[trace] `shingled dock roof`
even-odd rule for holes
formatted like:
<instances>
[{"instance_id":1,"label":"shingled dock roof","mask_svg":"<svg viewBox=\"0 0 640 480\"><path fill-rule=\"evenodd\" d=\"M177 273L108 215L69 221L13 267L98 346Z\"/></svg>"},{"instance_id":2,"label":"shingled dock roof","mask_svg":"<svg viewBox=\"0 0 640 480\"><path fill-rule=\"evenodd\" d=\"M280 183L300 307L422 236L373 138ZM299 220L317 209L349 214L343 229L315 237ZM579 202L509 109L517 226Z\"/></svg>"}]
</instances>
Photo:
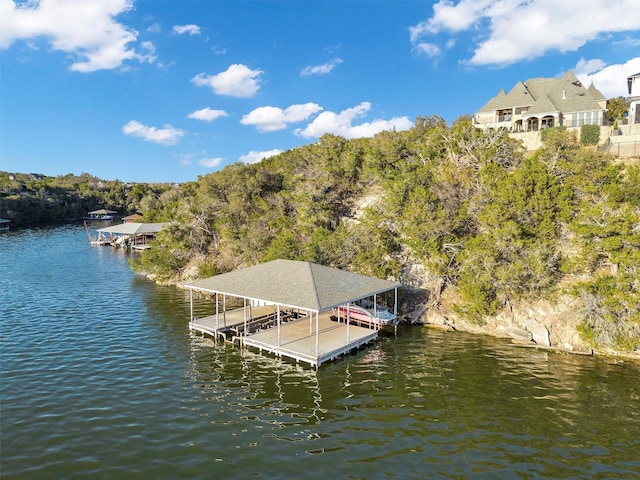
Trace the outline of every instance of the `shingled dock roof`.
<instances>
[{"instance_id":1,"label":"shingled dock roof","mask_svg":"<svg viewBox=\"0 0 640 480\"><path fill-rule=\"evenodd\" d=\"M343 304L401 287L400 283L376 278L308 262L280 259L189 283L185 287L195 290L275 303L284 306L319 312L326 311Z\"/></svg>"}]
</instances>

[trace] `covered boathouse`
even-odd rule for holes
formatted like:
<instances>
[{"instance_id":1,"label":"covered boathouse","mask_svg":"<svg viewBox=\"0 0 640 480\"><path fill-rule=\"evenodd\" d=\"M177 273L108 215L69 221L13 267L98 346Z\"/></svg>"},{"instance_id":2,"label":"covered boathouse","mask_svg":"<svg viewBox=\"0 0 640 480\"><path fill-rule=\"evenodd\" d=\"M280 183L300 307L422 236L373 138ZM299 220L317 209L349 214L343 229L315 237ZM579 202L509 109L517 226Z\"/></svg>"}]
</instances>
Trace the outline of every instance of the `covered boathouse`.
<instances>
[{"instance_id":1,"label":"covered boathouse","mask_svg":"<svg viewBox=\"0 0 640 480\"><path fill-rule=\"evenodd\" d=\"M380 295L393 291L393 313L397 316L397 290L402 284L392 281L384 280L307 262L280 259L196 281L185 285L190 291L190 330L226 340L237 341L242 345L310 364L317 368L324 362L329 361L376 340L381 326L374 323L366 324L354 324L345 318L340 318L338 307L346 307L359 300L373 298L373 303L378 304ZM193 318L193 294L194 290L215 296L215 314L201 318ZM227 310L228 299L241 299L243 307Z\"/></svg>"},{"instance_id":2,"label":"covered boathouse","mask_svg":"<svg viewBox=\"0 0 640 480\"><path fill-rule=\"evenodd\" d=\"M155 239L158 232L164 228L169 223L148 223L124 222L124 223L97 229L98 234L97 238L90 237L90 243L93 245L107 245L130 248L136 250L144 250L150 247L148 242Z\"/></svg>"}]
</instances>

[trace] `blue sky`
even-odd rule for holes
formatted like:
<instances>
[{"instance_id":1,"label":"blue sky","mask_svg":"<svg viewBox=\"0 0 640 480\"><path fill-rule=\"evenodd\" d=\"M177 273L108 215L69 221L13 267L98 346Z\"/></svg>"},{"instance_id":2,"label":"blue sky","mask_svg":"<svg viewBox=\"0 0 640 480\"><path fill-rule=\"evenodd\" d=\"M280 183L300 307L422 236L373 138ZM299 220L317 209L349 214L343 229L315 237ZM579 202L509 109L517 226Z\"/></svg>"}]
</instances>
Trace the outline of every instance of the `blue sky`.
<instances>
[{"instance_id":1,"label":"blue sky","mask_svg":"<svg viewBox=\"0 0 640 480\"><path fill-rule=\"evenodd\" d=\"M626 76L640 72L640 0L561 0L317 1L113 0L0 0L0 170L53 176L86 172L104 179L143 182L186 182L235 162L253 162L285 150L316 142L324 132L349 138L368 137L384 129L410 129L417 116L439 115L450 123L463 114L475 112L501 89L510 90L517 81L538 77L556 77L571 69L587 86L592 82L608 97L626 96Z\"/></svg>"}]
</instances>

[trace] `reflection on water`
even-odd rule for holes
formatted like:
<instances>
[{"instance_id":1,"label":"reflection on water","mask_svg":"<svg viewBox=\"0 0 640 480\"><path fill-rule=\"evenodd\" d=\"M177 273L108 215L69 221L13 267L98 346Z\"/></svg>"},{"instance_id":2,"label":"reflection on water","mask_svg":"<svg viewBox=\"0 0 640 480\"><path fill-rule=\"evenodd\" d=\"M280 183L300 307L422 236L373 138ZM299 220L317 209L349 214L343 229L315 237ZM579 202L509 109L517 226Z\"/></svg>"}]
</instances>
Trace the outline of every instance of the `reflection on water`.
<instances>
[{"instance_id":1,"label":"reflection on water","mask_svg":"<svg viewBox=\"0 0 640 480\"><path fill-rule=\"evenodd\" d=\"M317 376L313 370L293 365L221 342L216 343L209 338L191 335L191 376L192 383L201 391L202 398L210 401L216 399L215 405L220 408L214 412L212 423L228 421L223 413L228 412L237 420L248 421L275 428L319 423L324 413L321 407L322 398L319 388Z\"/></svg>"},{"instance_id":2,"label":"reflection on water","mask_svg":"<svg viewBox=\"0 0 640 480\"><path fill-rule=\"evenodd\" d=\"M640 366L629 363L516 348L499 339L417 328L400 328L397 337L385 337L373 346L322 367L317 371L188 332L189 294L173 287L161 287L131 273L121 252L108 248L89 247L82 229L74 226L49 229L14 231L0 237L3 262L0 278L1 399L2 471L3 478L143 477L162 478L258 477L263 478L389 477L438 478L639 478Z\"/></svg>"}]
</instances>

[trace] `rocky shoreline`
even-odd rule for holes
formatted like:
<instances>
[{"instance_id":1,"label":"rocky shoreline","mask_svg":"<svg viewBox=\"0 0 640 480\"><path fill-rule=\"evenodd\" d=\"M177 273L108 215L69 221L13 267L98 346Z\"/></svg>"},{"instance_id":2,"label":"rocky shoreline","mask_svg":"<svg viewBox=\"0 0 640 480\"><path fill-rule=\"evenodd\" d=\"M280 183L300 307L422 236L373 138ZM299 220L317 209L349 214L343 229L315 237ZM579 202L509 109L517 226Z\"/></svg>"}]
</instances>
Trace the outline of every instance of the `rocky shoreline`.
<instances>
[{"instance_id":1,"label":"rocky shoreline","mask_svg":"<svg viewBox=\"0 0 640 480\"><path fill-rule=\"evenodd\" d=\"M411 289L405 292L403 311L409 312L403 316L403 323L450 331L461 331L470 333L511 339L514 347L543 349L563 353L592 356L594 355L620 358L640 362L640 352L627 353L610 350L595 350L579 336L577 329L578 320L573 313L573 299L568 296L560 297L555 304L545 301L539 301L532 304L508 305L497 315L487 319L483 326L469 322L454 312L452 307L455 294L445 290L437 300L429 300L429 291L421 289ZM417 308L411 309L410 304L417 305Z\"/></svg>"}]
</instances>

